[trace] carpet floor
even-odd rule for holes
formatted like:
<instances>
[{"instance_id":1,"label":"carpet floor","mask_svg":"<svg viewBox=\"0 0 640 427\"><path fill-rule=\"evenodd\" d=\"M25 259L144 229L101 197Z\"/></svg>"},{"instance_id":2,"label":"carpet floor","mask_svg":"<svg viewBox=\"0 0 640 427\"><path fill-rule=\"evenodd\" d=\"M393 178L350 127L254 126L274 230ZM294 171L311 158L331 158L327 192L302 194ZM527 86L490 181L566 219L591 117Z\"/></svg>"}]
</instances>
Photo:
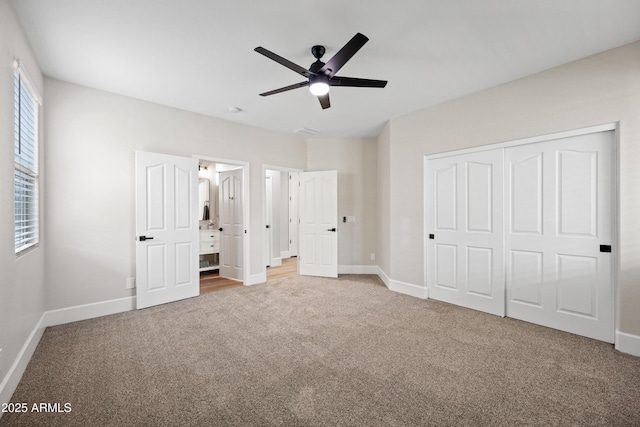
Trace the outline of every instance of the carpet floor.
<instances>
[{"instance_id":1,"label":"carpet floor","mask_svg":"<svg viewBox=\"0 0 640 427\"><path fill-rule=\"evenodd\" d=\"M256 286L229 289L161 306L47 328L11 401L28 404L29 412L2 414L0 425L15 426L422 426L640 426L640 359L615 351L612 345L507 318L498 317L431 300L423 300L388 291L375 275L344 275L337 279L291 277ZM32 411L33 404L48 403L54 412Z\"/></svg>"}]
</instances>

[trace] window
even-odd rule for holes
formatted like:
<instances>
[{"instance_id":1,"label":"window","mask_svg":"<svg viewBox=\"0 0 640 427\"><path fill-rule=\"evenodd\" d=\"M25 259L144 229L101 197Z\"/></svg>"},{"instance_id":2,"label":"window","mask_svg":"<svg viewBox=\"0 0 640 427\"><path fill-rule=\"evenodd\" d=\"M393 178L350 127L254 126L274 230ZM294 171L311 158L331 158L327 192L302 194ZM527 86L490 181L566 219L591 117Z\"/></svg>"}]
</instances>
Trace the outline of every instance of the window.
<instances>
[{"instance_id":1,"label":"window","mask_svg":"<svg viewBox=\"0 0 640 427\"><path fill-rule=\"evenodd\" d=\"M15 211L15 253L18 255L37 246L39 241L38 186L38 115L39 101L18 67L14 75L14 189Z\"/></svg>"}]
</instances>

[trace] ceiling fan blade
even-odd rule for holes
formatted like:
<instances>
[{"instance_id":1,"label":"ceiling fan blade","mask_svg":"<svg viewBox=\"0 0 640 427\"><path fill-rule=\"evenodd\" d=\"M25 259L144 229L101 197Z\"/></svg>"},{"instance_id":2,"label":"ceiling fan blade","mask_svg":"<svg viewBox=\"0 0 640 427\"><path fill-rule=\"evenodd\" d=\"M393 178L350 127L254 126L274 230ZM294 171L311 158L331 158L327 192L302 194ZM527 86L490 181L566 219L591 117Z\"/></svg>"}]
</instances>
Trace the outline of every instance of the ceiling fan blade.
<instances>
[{"instance_id":1,"label":"ceiling fan blade","mask_svg":"<svg viewBox=\"0 0 640 427\"><path fill-rule=\"evenodd\" d=\"M291 85L277 89L263 93L260 94L260 96L267 96L287 91L307 86L309 85L309 81L306 81L302 82Z\"/></svg>"},{"instance_id":2,"label":"ceiling fan blade","mask_svg":"<svg viewBox=\"0 0 640 427\"><path fill-rule=\"evenodd\" d=\"M308 70L280 56L262 47L256 47L254 50L259 53L286 67L303 76L308 78L312 73Z\"/></svg>"},{"instance_id":3,"label":"ceiling fan blade","mask_svg":"<svg viewBox=\"0 0 640 427\"><path fill-rule=\"evenodd\" d=\"M318 97L319 100L323 110L324 109L330 108L330 100L328 92L327 94L319 96Z\"/></svg>"},{"instance_id":4,"label":"ceiling fan blade","mask_svg":"<svg viewBox=\"0 0 640 427\"><path fill-rule=\"evenodd\" d=\"M329 86L356 87L384 88L388 81L347 77L335 76L329 80Z\"/></svg>"},{"instance_id":5,"label":"ceiling fan blade","mask_svg":"<svg viewBox=\"0 0 640 427\"><path fill-rule=\"evenodd\" d=\"M360 33L358 33L337 52L319 71L332 77L337 73L339 69L343 67L348 60L370 39Z\"/></svg>"}]
</instances>

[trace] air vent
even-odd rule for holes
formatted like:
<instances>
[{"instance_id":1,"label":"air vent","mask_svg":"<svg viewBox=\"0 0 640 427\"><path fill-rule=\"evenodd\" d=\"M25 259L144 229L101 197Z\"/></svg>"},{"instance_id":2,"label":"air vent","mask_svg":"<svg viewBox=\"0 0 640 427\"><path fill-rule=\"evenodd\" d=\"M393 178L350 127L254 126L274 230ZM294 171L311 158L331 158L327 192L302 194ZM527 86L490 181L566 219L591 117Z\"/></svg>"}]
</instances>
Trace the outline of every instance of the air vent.
<instances>
[{"instance_id":1,"label":"air vent","mask_svg":"<svg viewBox=\"0 0 640 427\"><path fill-rule=\"evenodd\" d=\"M300 128L294 131L294 133L300 133L310 135L315 135L319 133L319 131L317 130L305 127L301 128Z\"/></svg>"}]
</instances>

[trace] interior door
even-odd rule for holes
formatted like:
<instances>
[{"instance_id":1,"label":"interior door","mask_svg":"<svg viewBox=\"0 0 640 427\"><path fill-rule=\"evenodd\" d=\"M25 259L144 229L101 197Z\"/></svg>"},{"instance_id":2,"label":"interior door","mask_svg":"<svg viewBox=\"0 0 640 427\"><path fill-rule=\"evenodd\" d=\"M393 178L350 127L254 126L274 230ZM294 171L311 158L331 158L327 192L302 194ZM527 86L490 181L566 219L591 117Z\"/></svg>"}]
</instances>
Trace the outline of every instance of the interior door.
<instances>
[{"instance_id":1,"label":"interior door","mask_svg":"<svg viewBox=\"0 0 640 427\"><path fill-rule=\"evenodd\" d=\"M273 193L273 184L271 176L266 176L265 179L265 219L265 262L266 267L270 266L272 261L273 237Z\"/></svg>"},{"instance_id":2,"label":"interior door","mask_svg":"<svg viewBox=\"0 0 640 427\"><path fill-rule=\"evenodd\" d=\"M502 213L502 194L503 178L501 149L496 149L427 160L426 168L427 232L427 282L429 297L501 316L505 315L504 292L504 259Z\"/></svg>"},{"instance_id":3,"label":"interior door","mask_svg":"<svg viewBox=\"0 0 640 427\"><path fill-rule=\"evenodd\" d=\"M302 172L298 175L300 180L299 195L300 204L299 211L299 274L304 275L330 277L338 277L337 194L337 171L316 171L314 172Z\"/></svg>"},{"instance_id":4,"label":"interior door","mask_svg":"<svg viewBox=\"0 0 640 427\"><path fill-rule=\"evenodd\" d=\"M239 280L243 280L244 269L243 268L243 243L244 235L242 195L243 181L243 168L233 170L220 172L219 181L219 212L220 234L220 268L219 272L220 276Z\"/></svg>"},{"instance_id":5,"label":"interior door","mask_svg":"<svg viewBox=\"0 0 640 427\"><path fill-rule=\"evenodd\" d=\"M139 309L199 295L198 254L199 250L198 219L198 163L196 159L144 152L136 152L136 305Z\"/></svg>"},{"instance_id":6,"label":"interior door","mask_svg":"<svg viewBox=\"0 0 640 427\"><path fill-rule=\"evenodd\" d=\"M506 199L508 222L506 237L507 253L507 316L613 343L614 339L614 296L611 253L601 251L600 245L612 245L612 153L614 133L610 131L584 135L541 143L518 146L506 149L507 181Z\"/></svg>"}]
</instances>

